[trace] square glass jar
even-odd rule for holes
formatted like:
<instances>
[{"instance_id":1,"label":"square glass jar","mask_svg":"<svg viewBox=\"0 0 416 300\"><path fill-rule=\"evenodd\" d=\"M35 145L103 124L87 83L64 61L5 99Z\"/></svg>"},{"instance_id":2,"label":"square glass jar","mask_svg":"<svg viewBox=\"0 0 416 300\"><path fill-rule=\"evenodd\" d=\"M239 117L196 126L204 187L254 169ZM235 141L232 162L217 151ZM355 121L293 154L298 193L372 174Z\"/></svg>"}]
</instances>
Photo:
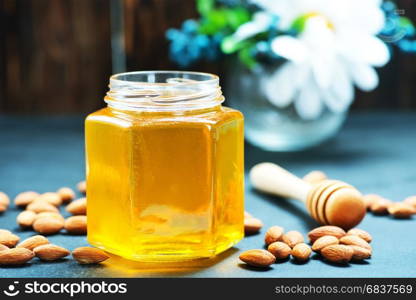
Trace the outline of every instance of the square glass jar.
<instances>
[{"instance_id":1,"label":"square glass jar","mask_svg":"<svg viewBox=\"0 0 416 300\"><path fill-rule=\"evenodd\" d=\"M110 78L110 90L105 98L108 106L89 115L86 120L87 192L88 241L93 245L126 258L141 261L178 261L213 256L231 247L243 237L244 201L244 150L243 117L241 113L221 105L224 99L220 90L218 77L212 74L188 72L152 71L117 74Z\"/></svg>"}]
</instances>

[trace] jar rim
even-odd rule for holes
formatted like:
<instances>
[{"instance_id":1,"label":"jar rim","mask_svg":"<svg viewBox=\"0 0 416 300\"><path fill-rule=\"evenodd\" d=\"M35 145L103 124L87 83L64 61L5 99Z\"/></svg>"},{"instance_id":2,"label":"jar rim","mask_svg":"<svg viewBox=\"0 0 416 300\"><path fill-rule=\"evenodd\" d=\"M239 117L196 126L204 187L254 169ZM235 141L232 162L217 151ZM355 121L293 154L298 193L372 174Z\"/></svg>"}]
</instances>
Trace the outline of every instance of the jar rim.
<instances>
[{"instance_id":1,"label":"jar rim","mask_svg":"<svg viewBox=\"0 0 416 300\"><path fill-rule=\"evenodd\" d=\"M219 76L211 73L204 72L188 71L166 70L151 70L147 71L137 71L117 73L110 76L110 81L122 83L122 82L130 84L145 85L156 85L167 86L188 85L207 84L214 83L212 84L219 83ZM135 81L122 79L118 78L122 76L139 75L149 75L151 74L175 74L180 75L204 76L210 79L202 80L196 80L181 82L169 83L171 82L157 82Z\"/></svg>"},{"instance_id":2,"label":"jar rim","mask_svg":"<svg viewBox=\"0 0 416 300\"><path fill-rule=\"evenodd\" d=\"M160 70L156 71L144 71L126 72L112 75L110 78L109 90L104 99L107 104L112 107L117 107L121 109L149 111L171 111L192 110L212 107L220 105L224 100L219 83L219 76L209 73L186 71L171 71Z\"/></svg>"}]
</instances>

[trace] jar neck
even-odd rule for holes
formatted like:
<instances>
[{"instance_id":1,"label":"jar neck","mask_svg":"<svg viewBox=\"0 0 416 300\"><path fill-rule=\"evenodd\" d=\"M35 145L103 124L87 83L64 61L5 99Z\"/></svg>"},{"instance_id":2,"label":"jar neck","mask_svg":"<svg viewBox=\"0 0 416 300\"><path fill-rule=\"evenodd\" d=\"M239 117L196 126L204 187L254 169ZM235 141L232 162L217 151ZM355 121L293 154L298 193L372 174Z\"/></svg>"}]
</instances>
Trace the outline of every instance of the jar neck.
<instances>
[{"instance_id":1,"label":"jar neck","mask_svg":"<svg viewBox=\"0 0 416 300\"><path fill-rule=\"evenodd\" d=\"M147 72L134 72L117 74L110 77L109 90L104 99L110 108L123 111L141 112L172 113L178 113L190 111L199 111L219 107L224 100L219 83L219 78L213 74L190 72L164 71L151 71Z\"/></svg>"}]
</instances>

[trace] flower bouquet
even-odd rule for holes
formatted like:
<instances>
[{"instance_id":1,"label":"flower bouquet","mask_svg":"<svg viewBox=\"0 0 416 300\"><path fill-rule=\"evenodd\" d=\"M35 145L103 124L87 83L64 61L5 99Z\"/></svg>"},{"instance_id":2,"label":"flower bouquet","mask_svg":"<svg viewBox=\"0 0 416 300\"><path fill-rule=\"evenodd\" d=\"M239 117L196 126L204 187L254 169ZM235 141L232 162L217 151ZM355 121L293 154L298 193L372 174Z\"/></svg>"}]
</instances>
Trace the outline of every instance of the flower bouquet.
<instances>
[{"instance_id":1,"label":"flower bouquet","mask_svg":"<svg viewBox=\"0 0 416 300\"><path fill-rule=\"evenodd\" d=\"M383 67L390 60L394 46L405 52L416 52L415 27L391 1L370 0L198 0L197 4L200 20L186 20L181 29L169 29L166 34L170 42L170 56L180 67L188 67L198 60L218 60L232 55L225 92L232 106L242 110L246 117L246 136L249 141L265 149L283 151L303 149L317 144L332 136L339 130L354 99L355 87L367 92L375 89L380 82L375 68Z\"/></svg>"}]
</instances>

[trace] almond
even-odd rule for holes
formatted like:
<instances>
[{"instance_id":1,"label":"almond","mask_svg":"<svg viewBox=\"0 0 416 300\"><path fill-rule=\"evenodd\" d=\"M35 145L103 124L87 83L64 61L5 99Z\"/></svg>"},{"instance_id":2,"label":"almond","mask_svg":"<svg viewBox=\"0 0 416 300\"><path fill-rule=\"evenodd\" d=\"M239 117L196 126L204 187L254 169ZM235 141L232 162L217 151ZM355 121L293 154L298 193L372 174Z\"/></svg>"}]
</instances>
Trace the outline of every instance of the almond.
<instances>
[{"instance_id":1,"label":"almond","mask_svg":"<svg viewBox=\"0 0 416 300\"><path fill-rule=\"evenodd\" d=\"M25 248L31 250L32 250L37 247L42 245L49 244L49 242L47 238L41 235L36 235L26 239L20 243L15 247L20 248Z\"/></svg>"},{"instance_id":2,"label":"almond","mask_svg":"<svg viewBox=\"0 0 416 300\"><path fill-rule=\"evenodd\" d=\"M33 250L35 255L42 260L47 261L54 261L60 259L69 255L70 251L65 248L52 244L46 244L37 247Z\"/></svg>"},{"instance_id":3,"label":"almond","mask_svg":"<svg viewBox=\"0 0 416 300\"><path fill-rule=\"evenodd\" d=\"M67 204L66 210L70 213L74 215L86 215L87 209L87 199L85 198L81 198L76 200L75 200L68 205Z\"/></svg>"},{"instance_id":4,"label":"almond","mask_svg":"<svg viewBox=\"0 0 416 300\"><path fill-rule=\"evenodd\" d=\"M282 236L282 241L292 248L296 245L304 242L304 239L301 233L297 231L290 231L288 232Z\"/></svg>"},{"instance_id":5,"label":"almond","mask_svg":"<svg viewBox=\"0 0 416 300\"><path fill-rule=\"evenodd\" d=\"M58 195L60 196L63 203L67 203L71 201L75 198L75 193L71 188L67 187L61 187L57 192Z\"/></svg>"},{"instance_id":6,"label":"almond","mask_svg":"<svg viewBox=\"0 0 416 300\"><path fill-rule=\"evenodd\" d=\"M369 258L371 257L372 253L369 249L365 249L365 248L354 245L350 245L349 247L353 249L353 253L352 260L357 261L358 261Z\"/></svg>"},{"instance_id":7,"label":"almond","mask_svg":"<svg viewBox=\"0 0 416 300\"><path fill-rule=\"evenodd\" d=\"M82 194L86 194L86 182L84 181L82 181L78 183L77 186L78 191L82 193Z\"/></svg>"},{"instance_id":8,"label":"almond","mask_svg":"<svg viewBox=\"0 0 416 300\"><path fill-rule=\"evenodd\" d=\"M371 210L371 206L375 203L383 199L380 195L374 194L368 194L363 196L363 199L365 203L367 210Z\"/></svg>"},{"instance_id":9,"label":"almond","mask_svg":"<svg viewBox=\"0 0 416 300\"><path fill-rule=\"evenodd\" d=\"M372 241L372 237L367 231L357 228L352 228L354 229L350 229L347 233L347 235L354 235L359 237L366 241L368 243L370 243Z\"/></svg>"},{"instance_id":10,"label":"almond","mask_svg":"<svg viewBox=\"0 0 416 300\"><path fill-rule=\"evenodd\" d=\"M279 226L271 226L267 231L265 235L265 244L268 245L275 242L280 241L284 233L284 228Z\"/></svg>"},{"instance_id":11,"label":"almond","mask_svg":"<svg viewBox=\"0 0 416 300\"><path fill-rule=\"evenodd\" d=\"M326 247L321 250L321 255L327 260L334 263L344 264L349 262L352 258L354 252L352 248L348 246L344 245L331 245Z\"/></svg>"},{"instance_id":12,"label":"almond","mask_svg":"<svg viewBox=\"0 0 416 300\"><path fill-rule=\"evenodd\" d=\"M14 200L15 205L21 207L25 207L29 204L36 198L39 196L39 193L32 191L26 191L28 192L23 192L17 195L15 199Z\"/></svg>"},{"instance_id":13,"label":"almond","mask_svg":"<svg viewBox=\"0 0 416 300\"><path fill-rule=\"evenodd\" d=\"M263 226L263 225L262 221L256 218L245 218L244 221L244 228L245 234L249 235L254 234L260 231L260 230Z\"/></svg>"},{"instance_id":14,"label":"almond","mask_svg":"<svg viewBox=\"0 0 416 300\"><path fill-rule=\"evenodd\" d=\"M73 234L86 234L87 232L87 217L85 216L73 216L71 217L70 217L65 220L65 224L64 226L68 233Z\"/></svg>"},{"instance_id":15,"label":"almond","mask_svg":"<svg viewBox=\"0 0 416 300\"><path fill-rule=\"evenodd\" d=\"M2 244L0 244L0 252L6 250L10 249L10 248Z\"/></svg>"},{"instance_id":16,"label":"almond","mask_svg":"<svg viewBox=\"0 0 416 300\"><path fill-rule=\"evenodd\" d=\"M370 209L372 213L380 215L389 213L388 212L388 207L390 206L391 202L390 200L382 198L379 199L373 202L370 208Z\"/></svg>"},{"instance_id":17,"label":"almond","mask_svg":"<svg viewBox=\"0 0 416 300\"><path fill-rule=\"evenodd\" d=\"M412 206L402 202L398 202L396 203L392 203L388 208L388 210L389 214L396 218L410 218L414 213L415 215L415 210Z\"/></svg>"},{"instance_id":18,"label":"almond","mask_svg":"<svg viewBox=\"0 0 416 300\"><path fill-rule=\"evenodd\" d=\"M65 220L63 216L58 212L42 212L37 214L34 221L36 221L38 219L46 217L47 218L58 218L58 219L63 221Z\"/></svg>"},{"instance_id":19,"label":"almond","mask_svg":"<svg viewBox=\"0 0 416 300\"><path fill-rule=\"evenodd\" d=\"M337 226L336 226L326 225L328 226L324 226L318 227L309 232L308 235L309 238L311 243L313 243L319 238L323 236L328 236L326 235L334 236L337 238L339 238L345 235L345 231L341 228Z\"/></svg>"},{"instance_id":20,"label":"almond","mask_svg":"<svg viewBox=\"0 0 416 300\"><path fill-rule=\"evenodd\" d=\"M38 196L34 201L44 201L55 206L58 206L62 204L62 200L60 195L58 193L48 192L46 193L44 193Z\"/></svg>"},{"instance_id":21,"label":"almond","mask_svg":"<svg viewBox=\"0 0 416 300\"><path fill-rule=\"evenodd\" d=\"M40 234L49 235L57 233L64 227L64 221L57 218L50 218L44 217L36 220L33 224L33 229Z\"/></svg>"},{"instance_id":22,"label":"almond","mask_svg":"<svg viewBox=\"0 0 416 300\"><path fill-rule=\"evenodd\" d=\"M253 216L251 214L246 211L244 211L244 218L253 218Z\"/></svg>"},{"instance_id":23,"label":"almond","mask_svg":"<svg viewBox=\"0 0 416 300\"><path fill-rule=\"evenodd\" d=\"M254 250L249 250L244 252L240 254L239 259L247 264L251 266L258 267L268 267L274 263L276 259L274 255L267 251L263 249L252 249Z\"/></svg>"},{"instance_id":24,"label":"almond","mask_svg":"<svg viewBox=\"0 0 416 300\"><path fill-rule=\"evenodd\" d=\"M404 200L404 204L405 203L411 206L415 209L416 209L416 196L412 196L407 198Z\"/></svg>"},{"instance_id":25,"label":"almond","mask_svg":"<svg viewBox=\"0 0 416 300\"><path fill-rule=\"evenodd\" d=\"M327 177L325 173L321 171L317 170L315 170L310 172L303 177L303 180L311 184L316 184L321 182L327 179Z\"/></svg>"},{"instance_id":26,"label":"almond","mask_svg":"<svg viewBox=\"0 0 416 300\"><path fill-rule=\"evenodd\" d=\"M26 210L22 212L17 216L16 220L19 225L24 228L29 227L31 227L36 217L36 213L32 211Z\"/></svg>"},{"instance_id":27,"label":"almond","mask_svg":"<svg viewBox=\"0 0 416 300\"><path fill-rule=\"evenodd\" d=\"M11 249L5 250L0 252L0 265L20 265L25 263L32 259L34 257L34 253L32 251L25 248L13 248Z\"/></svg>"},{"instance_id":28,"label":"almond","mask_svg":"<svg viewBox=\"0 0 416 300\"><path fill-rule=\"evenodd\" d=\"M0 230L0 244L2 244L10 248L15 247L15 245L19 242L20 238L16 235L7 230Z\"/></svg>"},{"instance_id":29,"label":"almond","mask_svg":"<svg viewBox=\"0 0 416 300\"><path fill-rule=\"evenodd\" d=\"M26 209L29 210L33 211L36 213L45 212L49 211L50 212L58 212L58 209L53 205L47 202L43 201L34 201L28 205Z\"/></svg>"},{"instance_id":30,"label":"almond","mask_svg":"<svg viewBox=\"0 0 416 300\"><path fill-rule=\"evenodd\" d=\"M312 246L312 250L316 252L319 252L324 248L331 245L335 245L339 244L339 240L335 236L331 236L327 235L329 236L323 236L319 238L314 242Z\"/></svg>"},{"instance_id":31,"label":"almond","mask_svg":"<svg viewBox=\"0 0 416 300\"><path fill-rule=\"evenodd\" d=\"M294 246L291 252L291 254L295 259L296 260L300 262L303 262L308 260L311 254L311 249L307 244L303 243L299 243Z\"/></svg>"},{"instance_id":32,"label":"almond","mask_svg":"<svg viewBox=\"0 0 416 300\"><path fill-rule=\"evenodd\" d=\"M358 236L354 235L347 235L339 239L340 244L349 245L354 245L367 249L371 251L372 249L372 247L363 239Z\"/></svg>"},{"instance_id":33,"label":"almond","mask_svg":"<svg viewBox=\"0 0 416 300\"><path fill-rule=\"evenodd\" d=\"M279 242L274 242L269 245L267 250L274 255L276 259L281 260L281 259L285 259L289 256L291 252L291 248L286 244L278 241Z\"/></svg>"},{"instance_id":34,"label":"almond","mask_svg":"<svg viewBox=\"0 0 416 300\"><path fill-rule=\"evenodd\" d=\"M10 199L9 199L8 195L3 192L0 191L0 204L6 207L6 208L8 207L10 203Z\"/></svg>"},{"instance_id":35,"label":"almond","mask_svg":"<svg viewBox=\"0 0 416 300\"><path fill-rule=\"evenodd\" d=\"M102 262L108 259L109 257L105 252L99 249L90 247L79 247L72 251L72 255L77 262L81 264L94 264Z\"/></svg>"}]
</instances>

